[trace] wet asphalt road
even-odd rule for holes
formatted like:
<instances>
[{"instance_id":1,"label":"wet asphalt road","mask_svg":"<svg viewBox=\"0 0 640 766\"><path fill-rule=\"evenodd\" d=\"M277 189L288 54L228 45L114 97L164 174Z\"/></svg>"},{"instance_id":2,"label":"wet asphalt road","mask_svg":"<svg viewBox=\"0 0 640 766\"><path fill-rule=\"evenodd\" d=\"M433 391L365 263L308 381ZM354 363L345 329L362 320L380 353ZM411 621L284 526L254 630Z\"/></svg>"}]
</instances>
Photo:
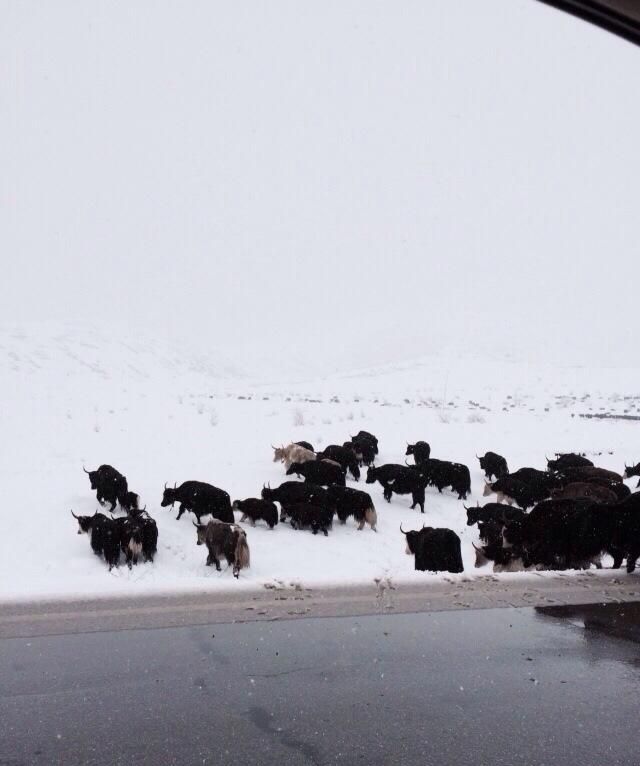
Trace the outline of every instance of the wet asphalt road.
<instances>
[{"instance_id":1,"label":"wet asphalt road","mask_svg":"<svg viewBox=\"0 0 640 766\"><path fill-rule=\"evenodd\" d=\"M416 614L286 620L206 626L117 631L0 640L0 765L50 764L112 766L119 764L337 764L432 764L529 766L634 764L640 757L637 719L640 705L640 604L481 610Z\"/></svg>"}]
</instances>

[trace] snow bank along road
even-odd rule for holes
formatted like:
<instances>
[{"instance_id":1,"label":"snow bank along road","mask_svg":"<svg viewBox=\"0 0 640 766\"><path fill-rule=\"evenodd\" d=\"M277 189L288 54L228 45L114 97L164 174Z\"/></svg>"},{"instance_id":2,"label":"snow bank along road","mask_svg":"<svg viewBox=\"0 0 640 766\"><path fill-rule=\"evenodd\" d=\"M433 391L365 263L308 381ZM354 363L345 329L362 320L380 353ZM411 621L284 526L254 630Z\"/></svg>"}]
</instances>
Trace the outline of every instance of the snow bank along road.
<instances>
[{"instance_id":1,"label":"snow bank along road","mask_svg":"<svg viewBox=\"0 0 640 766\"><path fill-rule=\"evenodd\" d=\"M527 465L543 468L545 452L582 450L598 465L618 471L639 459L636 421L580 417L587 414L633 415L640 411L636 370L544 369L522 363L432 358L379 369L297 383L265 382L243 378L236 370L160 351L153 346L60 334L43 342L16 331L0 343L0 428L5 446L0 472L4 508L0 516L0 601L29 599L153 594L171 591L254 590L267 584L291 587L323 587L388 580L394 583L435 583L445 578L413 571L413 559L406 555L399 525L414 529L425 523L454 529L461 539L465 578L487 570L474 570L476 529L466 527L463 505L451 492L428 489L425 516L409 509L410 500L404 496L385 503L379 485L368 485L379 513L378 534L337 525L327 538L279 525L274 529L246 526L253 562L236 583L229 572L205 568L206 550L195 545L195 532L186 513L178 523L175 511L160 508L163 484L198 479L226 489L233 499L258 495L265 481L277 486L284 478L283 466L273 463L270 445L306 438L316 446L343 441L362 428L374 432L380 440L379 463L402 461L407 441L428 440L434 457L463 462L472 469L472 493L468 505L482 499L483 477L474 455L491 449L506 456L512 469ZM121 470L159 524L159 548L155 563L109 572L93 554L68 510L90 515L98 506L81 467L93 468L107 462Z\"/></svg>"}]
</instances>

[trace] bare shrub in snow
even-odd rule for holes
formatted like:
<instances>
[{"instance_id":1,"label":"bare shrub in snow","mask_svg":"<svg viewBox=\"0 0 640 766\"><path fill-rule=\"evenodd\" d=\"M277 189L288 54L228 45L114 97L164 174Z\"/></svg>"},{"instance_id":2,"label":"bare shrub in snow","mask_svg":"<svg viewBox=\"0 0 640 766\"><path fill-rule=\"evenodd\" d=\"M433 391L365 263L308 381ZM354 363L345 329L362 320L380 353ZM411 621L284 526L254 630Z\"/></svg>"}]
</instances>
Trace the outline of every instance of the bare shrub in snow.
<instances>
[{"instance_id":1,"label":"bare shrub in snow","mask_svg":"<svg viewBox=\"0 0 640 766\"><path fill-rule=\"evenodd\" d=\"M486 423L485 418L481 414L476 412L473 412L468 415L467 420L468 423Z\"/></svg>"},{"instance_id":2,"label":"bare shrub in snow","mask_svg":"<svg viewBox=\"0 0 640 766\"><path fill-rule=\"evenodd\" d=\"M197 406L197 410L198 414L203 414L204 412L204 405L201 401Z\"/></svg>"},{"instance_id":3,"label":"bare shrub in snow","mask_svg":"<svg viewBox=\"0 0 640 766\"><path fill-rule=\"evenodd\" d=\"M297 427L305 426L304 414L300 408L295 408L293 415L293 425Z\"/></svg>"},{"instance_id":4,"label":"bare shrub in snow","mask_svg":"<svg viewBox=\"0 0 640 766\"><path fill-rule=\"evenodd\" d=\"M348 412L346 416L346 420L351 421L355 420L354 419L354 414L351 410L350 412Z\"/></svg>"},{"instance_id":5,"label":"bare shrub in snow","mask_svg":"<svg viewBox=\"0 0 640 766\"><path fill-rule=\"evenodd\" d=\"M212 427L216 427L219 423L217 411L213 408L210 413L210 419L209 417L210 424Z\"/></svg>"}]
</instances>

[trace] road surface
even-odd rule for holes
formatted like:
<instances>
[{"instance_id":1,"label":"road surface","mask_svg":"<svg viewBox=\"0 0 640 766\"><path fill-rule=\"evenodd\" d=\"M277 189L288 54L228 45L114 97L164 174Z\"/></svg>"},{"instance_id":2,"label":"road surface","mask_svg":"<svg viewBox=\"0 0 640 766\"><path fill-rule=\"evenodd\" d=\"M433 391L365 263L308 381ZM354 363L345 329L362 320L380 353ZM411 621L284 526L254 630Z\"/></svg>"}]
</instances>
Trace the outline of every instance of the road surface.
<instances>
[{"instance_id":1,"label":"road surface","mask_svg":"<svg viewBox=\"0 0 640 766\"><path fill-rule=\"evenodd\" d=\"M126 607L108 604L104 614L85 605L86 622L74 625L77 604L50 621L33 606L34 623L24 611L17 622L0 622L23 637L0 638L0 766L62 765L113 766L120 764L257 764L287 766L330 764L436 764L516 766L628 764L638 762L637 716L640 687L640 606L636 603L510 608L481 608L460 605L455 609L401 613L398 607L385 608L385 592L365 616L309 617L293 591L282 602L273 593L259 601L258 610L274 613L228 620L236 611L228 604L211 623L158 628L158 621L188 620L187 611L176 604L144 613L136 629ZM194 609L193 623L218 612ZM564 595L558 584L553 601ZM415 592L404 605L420 598Z\"/></svg>"}]
</instances>

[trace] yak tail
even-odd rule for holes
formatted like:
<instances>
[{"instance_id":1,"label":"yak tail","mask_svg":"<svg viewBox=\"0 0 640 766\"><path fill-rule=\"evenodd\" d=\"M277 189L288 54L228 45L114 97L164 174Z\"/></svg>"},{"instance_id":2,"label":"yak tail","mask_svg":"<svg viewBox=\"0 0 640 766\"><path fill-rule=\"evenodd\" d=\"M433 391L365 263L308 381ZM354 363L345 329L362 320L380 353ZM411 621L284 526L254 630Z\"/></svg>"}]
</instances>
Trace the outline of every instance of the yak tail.
<instances>
[{"instance_id":1,"label":"yak tail","mask_svg":"<svg viewBox=\"0 0 640 766\"><path fill-rule=\"evenodd\" d=\"M243 534L238 536L235 553L235 561L237 569L250 568L250 550L245 535Z\"/></svg>"},{"instance_id":2,"label":"yak tail","mask_svg":"<svg viewBox=\"0 0 640 766\"><path fill-rule=\"evenodd\" d=\"M373 505L365 511L365 519L368 524L372 530L377 532L376 526L377 524L377 513L375 508Z\"/></svg>"}]
</instances>

